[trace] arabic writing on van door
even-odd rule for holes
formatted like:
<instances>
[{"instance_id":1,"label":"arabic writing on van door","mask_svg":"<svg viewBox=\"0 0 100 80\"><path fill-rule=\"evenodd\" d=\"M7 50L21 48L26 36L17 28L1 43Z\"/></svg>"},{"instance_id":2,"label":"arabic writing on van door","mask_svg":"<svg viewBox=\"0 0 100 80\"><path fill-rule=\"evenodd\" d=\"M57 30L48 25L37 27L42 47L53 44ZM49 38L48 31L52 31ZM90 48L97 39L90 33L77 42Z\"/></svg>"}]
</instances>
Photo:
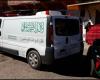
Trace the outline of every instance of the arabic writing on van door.
<instances>
[{"instance_id":1,"label":"arabic writing on van door","mask_svg":"<svg viewBox=\"0 0 100 80\"><path fill-rule=\"evenodd\" d=\"M24 38L20 41L28 42L32 42L41 44L44 43L44 40L39 38Z\"/></svg>"},{"instance_id":2,"label":"arabic writing on van door","mask_svg":"<svg viewBox=\"0 0 100 80\"><path fill-rule=\"evenodd\" d=\"M39 33L43 33L44 31L44 22L23 22L21 26L21 31L24 32L30 32Z\"/></svg>"}]
</instances>

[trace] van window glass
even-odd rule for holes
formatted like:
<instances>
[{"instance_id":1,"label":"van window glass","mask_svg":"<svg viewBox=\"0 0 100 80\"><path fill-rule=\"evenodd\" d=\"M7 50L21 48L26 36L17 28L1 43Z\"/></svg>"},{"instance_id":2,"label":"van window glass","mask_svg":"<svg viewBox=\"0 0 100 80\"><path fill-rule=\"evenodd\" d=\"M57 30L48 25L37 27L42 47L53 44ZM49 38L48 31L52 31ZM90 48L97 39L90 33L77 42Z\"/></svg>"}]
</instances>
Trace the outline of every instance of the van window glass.
<instances>
[{"instance_id":1,"label":"van window glass","mask_svg":"<svg viewBox=\"0 0 100 80\"><path fill-rule=\"evenodd\" d=\"M1 22L2 20L0 18L0 29L1 27Z\"/></svg>"},{"instance_id":2,"label":"van window glass","mask_svg":"<svg viewBox=\"0 0 100 80\"><path fill-rule=\"evenodd\" d=\"M56 35L63 36L71 36L79 33L79 21L75 19L55 19L55 28L56 32L55 30L56 34Z\"/></svg>"}]
</instances>

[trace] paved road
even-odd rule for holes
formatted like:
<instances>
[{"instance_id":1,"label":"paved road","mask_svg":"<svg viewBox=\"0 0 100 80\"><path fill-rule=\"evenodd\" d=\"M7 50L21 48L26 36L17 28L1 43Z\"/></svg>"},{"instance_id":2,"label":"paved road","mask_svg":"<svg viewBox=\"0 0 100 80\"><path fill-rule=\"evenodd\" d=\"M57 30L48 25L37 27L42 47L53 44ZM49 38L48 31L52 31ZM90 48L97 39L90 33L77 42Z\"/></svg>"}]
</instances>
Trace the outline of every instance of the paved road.
<instances>
[{"instance_id":1,"label":"paved road","mask_svg":"<svg viewBox=\"0 0 100 80\"><path fill-rule=\"evenodd\" d=\"M74 56L74 59L73 57L69 57L69 59L60 61L60 62L61 63L57 62L55 64L47 66L48 65L43 65L42 69L40 70L35 70L33 69L27 64L25 59L21 58L11 55L10 55L6 53L1 53L0 56L0 79L96 79L92 77L90 77L86 74L88 70L87 66L85 65L87 64L86 60L86 56L84 56L81 58L77 58L77 56Z\"/></svg>"}]
</instances>

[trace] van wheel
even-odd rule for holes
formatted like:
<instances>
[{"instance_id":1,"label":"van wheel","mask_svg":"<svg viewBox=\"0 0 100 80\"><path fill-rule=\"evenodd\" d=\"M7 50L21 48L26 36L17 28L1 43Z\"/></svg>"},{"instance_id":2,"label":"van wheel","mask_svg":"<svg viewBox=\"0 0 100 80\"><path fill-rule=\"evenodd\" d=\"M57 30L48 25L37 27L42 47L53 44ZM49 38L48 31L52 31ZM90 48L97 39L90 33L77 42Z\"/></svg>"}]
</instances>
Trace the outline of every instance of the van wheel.
<instances>
[{"instance_id":1,"label":"van wheel","mask_svg":"<svg viewBox=\"0 0 100 80\"><path fill-rule=\"evenodd\" d=\"M29 51L27 56L27 60L30 66L34 69L39 69L42 63L41 64L41 59L39 53L37 51L33 50L32 50L30 51Z\"/></svg>"}]
</instances>

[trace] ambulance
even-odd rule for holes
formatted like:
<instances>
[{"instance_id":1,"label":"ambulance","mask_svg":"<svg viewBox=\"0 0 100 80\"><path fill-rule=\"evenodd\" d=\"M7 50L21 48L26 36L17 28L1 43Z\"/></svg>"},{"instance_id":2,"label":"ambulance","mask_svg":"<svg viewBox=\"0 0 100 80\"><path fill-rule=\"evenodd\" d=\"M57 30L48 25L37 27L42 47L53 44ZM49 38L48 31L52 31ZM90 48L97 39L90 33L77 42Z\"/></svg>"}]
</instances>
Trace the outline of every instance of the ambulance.
<instances>
[{"instance_id":1,"label":"ambulance","mask_svg":"<svg viewBox=\"0 0 100 80\"><path fill-rule=\"evenodd\" d=\"M83 46L82 33L80 23L80 19L76 17L64 15L62 15L62 13L58 11L53 11L49 10L47 11L41 11L36 13L36 15L24 16L18 16L4 17L0 17L0 51L6 52L9 53L22 57L26 58L30 66L35 69L39 69L40 68L42 64L49 64L53 62L55 60L61 59L77 53L79 53L83 50Z\"/></svg>"}]
</instances>

